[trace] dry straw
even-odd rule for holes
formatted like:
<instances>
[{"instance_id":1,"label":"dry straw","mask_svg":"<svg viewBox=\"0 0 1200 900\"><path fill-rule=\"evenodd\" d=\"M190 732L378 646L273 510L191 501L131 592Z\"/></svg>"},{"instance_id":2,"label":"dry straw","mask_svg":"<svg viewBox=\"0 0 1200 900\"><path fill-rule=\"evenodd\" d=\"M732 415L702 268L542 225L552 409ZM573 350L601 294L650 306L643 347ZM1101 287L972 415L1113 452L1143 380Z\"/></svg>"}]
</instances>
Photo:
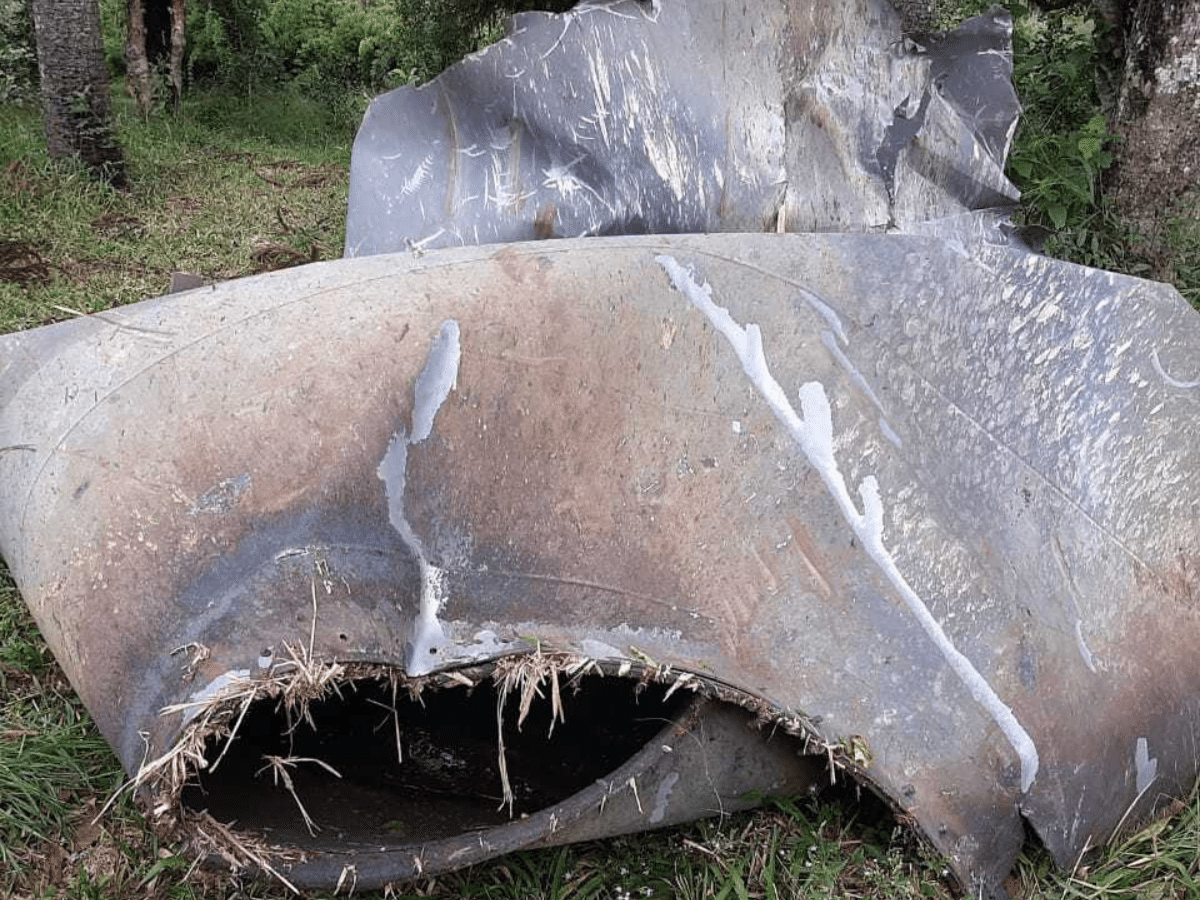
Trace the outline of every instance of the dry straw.
<instances>
[{"instance_id":1,"label":"dry straw","mask_svg":"<svg viewBox=\"0 0 1200 900\"><path fill-rule=\"evenodd\" d=\"M259 837L185 808L181 801L183 788L196 772L214 771L221 765L254 702L274 699L285 715L288 735L303 722L317 729L309 711L313 702L334 695L341 697L342 686L369 680L389 685L391 704L369 700L392 713L398 763L403 761L398 695L402 686L411 699L419 700L423 689L473 689L489 677L496 686L497 752L504 807L513 815L514 799L504 745L505 714L509 698L517 698L516 728L522 728L535 702L549 702L551 714L547 740L552 739L556 723L565 722L564 693L577 690L586 675L605 675L635 679L639 689L650 682L669 684L664 700L679 690L694 691L754 711L760 724L804 738L804 752L828 754L835 767L844 767L856 763L843 745L820 741L813 723L800 716L785 715L765 701L688 672L661 665L636 648L629 648L634 661L605 662L569 653L545 650L539 643L530 652L503 657L487 664L410 679L392 666L320 660L315 653L316 593L313 589L313 624L306 644L283 644L284 651L259 678L228 673L224 685L207 696L162 708L162 715L183 715L188 722L172 747L160 756L144 761L135 776L110 798L101 814L123 793L131 790L149 807L151 820L165 835L182 840L194 856L224 861L231 871L256 870L271 875L290 890L297 890L279 870L280 864L300 857L297 849L275 846ZM324 761L311 757L263 754L264 765L257 774L271 770L274 781L290 794L310 834L320 829L306 809L290 774L300 764L319 766L340 779L341 774ZM189 674L210 655L202 644L184 646L192 655ZM211 763L208 757L217 746L221 746Z\"/></svg>"}]
</instances>

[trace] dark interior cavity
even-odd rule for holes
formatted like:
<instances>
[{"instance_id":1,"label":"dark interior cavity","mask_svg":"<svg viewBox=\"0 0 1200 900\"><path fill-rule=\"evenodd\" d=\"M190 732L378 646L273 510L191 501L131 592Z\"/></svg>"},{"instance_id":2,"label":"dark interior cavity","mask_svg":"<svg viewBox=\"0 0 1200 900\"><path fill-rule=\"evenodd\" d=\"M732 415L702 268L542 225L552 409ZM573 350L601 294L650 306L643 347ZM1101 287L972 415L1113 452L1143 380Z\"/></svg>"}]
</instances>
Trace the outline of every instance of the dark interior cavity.
<instances>
[{"instance_id":1,"label":"dark interior cavity","mask_svg":"<svg viewBox=\"0 0 1200 900\"><path fill-rule=\"evenodd\" d=\"M340 685L340 693L309 704L307 717L289 722L281 699L263 699L251 704L216 771L201 772L183 791L183 804L278 844L292 844L310 848L361 846L378 849L428 842L512 821L503 801L497 742L497 688L489 682L476 687L426 690L415 700L402 687L394 699L388 683L366 678ZM685 708L691 696L682 691L665 700L667 687L613 677L591 677L580 682L580 689L563 688L564 717L549 734L551 705L546 684L518 731L519 698L515 692L505 699L504 744L516 818L555 805L623 765ZM269 755L296 761L281 768L290 777L295 797L268 759ZM225 739L209 739L205 758L214 763L225 747ZM298 799L319 830L311 837L297 804ZM301 760L319 760L340 774L338 778L320 764ZM397 759L397 728L402 760Z\"/></svg>"}]
</instances>

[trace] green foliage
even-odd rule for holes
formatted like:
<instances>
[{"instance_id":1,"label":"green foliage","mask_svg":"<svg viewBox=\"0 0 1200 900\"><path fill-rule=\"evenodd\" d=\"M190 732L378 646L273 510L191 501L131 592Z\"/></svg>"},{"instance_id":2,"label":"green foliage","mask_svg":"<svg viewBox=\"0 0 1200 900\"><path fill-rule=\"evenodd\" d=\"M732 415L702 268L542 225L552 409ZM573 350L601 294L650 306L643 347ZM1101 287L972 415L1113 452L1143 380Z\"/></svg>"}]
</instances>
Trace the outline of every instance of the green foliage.
<instances>
[{"instance_id":1,"label":"green foliage","mask_svg":"<svg viewBox=\"0 0 1200 900\"><path fill-rule=\"evenodd\" d=\"M127 0L99 0L104 56L107 69L112 77L121 77L126 71L124 52L127 34Z\"/></svg>"},{"instance_id":2,"label":"green foliage","mask_svg":"<svg viewBox=\"0 0 1200 900\"><path fill-rule=\"evenodd\" d=\"M1046 13L1019 3L1014 6L1014 81L1025 111L1009 162L1010 173L1022 189L1025 221L1050 227L1060 233L1085 229L1101 210L1100 177L1113 164L1112 141L1106 117L1100 113L1097 76L1107 26L1091 5L1079 4Z\"/></svg>"},{"instance_id":3,"label":"green foliage","mask_svg":"<svg viewBox=\"0 0 1200 900\"><path fill-rule=\"evenodd\" d=\"M58 687L67 688L5 568L0 562L0 891L11 890L2 873L14 864L13 851L29 841L46 838L63 827L69 815L74 792L110 788L116 784L117 767L109 749L91 725L77 698L59 692Z\"/></svg>"},{"instance_id":4,"label":"green foliage","mask_svg":"<svg viewBox=\"0 0 1200 900\"><path fill-rule=\"evenodd\" d=\"M1102 172L1111 166L1114 157L1106 148L1116 138L1108 133L1106 116L1096 114L1078 129L1042 134L1019 142L1010 161L1010 169L1022 185L1028 220L1044 219L1057 230L1086 225L1091 217L1096 214L1100 200L1099 179Z\"/></svg>"},{"instance_id":5,"label":"green foliage","mask_svg":"<svg viewBox=\"0 0 1200 900\"><path fill-rule=\"evenodd\" d=\"M0 0L0 103L27 102L35 96L37 91L38 77L32 21L28 4L22 0Z\"/></svg>"},{"instance_id":6,"label":"green foliage","mask_svg":"<svg viewBox=\"0 0 1200 900\"><path fill-rule=\"evenodd\" d=\"M193 81L253 92L264 87L294 86L310 97L327 100L336 95L364 91L372 93L401 83L425 81L477 46L480 28L492 21L492 14L479 18L455 15L455 0L379 0L370 4L351 0L210 0L192 5L189 17L188 72Z\"/></svg>"},{"instance_id":7,"label":"green foliage","mask_svg":"<svg viewBox=\"0 0 1200 900\"><path fill-rule=\"evenodd\" d=\"M259 24L266 11L266 0L208 0L204 2L189 4L185 64L186 77L193 87L228 91L250 95L276 91L283 80L281 62L262 38Z\"/></svg>"}]
</instances>

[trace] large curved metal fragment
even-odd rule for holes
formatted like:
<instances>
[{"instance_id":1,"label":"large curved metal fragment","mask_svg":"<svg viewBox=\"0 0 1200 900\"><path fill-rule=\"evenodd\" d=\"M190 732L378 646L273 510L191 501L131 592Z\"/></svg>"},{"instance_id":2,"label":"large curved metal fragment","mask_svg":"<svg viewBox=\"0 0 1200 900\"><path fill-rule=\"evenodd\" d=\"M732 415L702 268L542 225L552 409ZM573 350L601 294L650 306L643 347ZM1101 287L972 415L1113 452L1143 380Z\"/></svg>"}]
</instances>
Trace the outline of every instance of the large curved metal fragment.
<instances>
[{"instance_id":1,"label":"large curved metal fragment","mask_svg":"<svg viewBox=\"0 0 1200 900\"><path fill-rule=\"evenodd\" d=\"M426 85L389 92L373 100L354 143L346 245L347 256L446 246L606 234L789 231L872 231L1014 202L1018 193L1002 172L1020 109L1011 84L1011 20L1003 11L979 17L947 35L918 44L902 35L900 19L886 0L758 0L734 9L722 0L582 2L566 15L531 13L516 17L508 38L460 62Z\"/></svg>"},{"instance_id":2,"label":"large curved metal fragment","mask_svg":"<svg viewBox=\"0 0 1200 900\"><path fill-rule=\"evenodd\" d=\"M1196 419L1200 320L1170 287L1035 257L982 228L976 241L927 236L765 235L612 238L448 250L324 263L217 286L0 339L0 548L50 645L130 773L171 750L208 699L279 672L278 659L330 661L444 681L537 648L615 675L634 667L686 682L728 692L804 728L908 813L972 888L993 890L1015 862L1026 820L1064 865L1191 786L1197 774L1196 452L1189 433ZM304 851L304 859L270 858L299 884L326 883L365 853L378 878L413 871L411 846L359 811L366 836L260 830L266 843ZM219 807L217 772L183 798L194 812ZM658 772L635 806L672 794L663 770L646 758L637 771ZM295 778L298 800L345 795ZM396 711L386 678L364 701ZM336 752L328 729L302 757ZM240 762L253 782L258 757Z\"/></svg>"}]
</instances>

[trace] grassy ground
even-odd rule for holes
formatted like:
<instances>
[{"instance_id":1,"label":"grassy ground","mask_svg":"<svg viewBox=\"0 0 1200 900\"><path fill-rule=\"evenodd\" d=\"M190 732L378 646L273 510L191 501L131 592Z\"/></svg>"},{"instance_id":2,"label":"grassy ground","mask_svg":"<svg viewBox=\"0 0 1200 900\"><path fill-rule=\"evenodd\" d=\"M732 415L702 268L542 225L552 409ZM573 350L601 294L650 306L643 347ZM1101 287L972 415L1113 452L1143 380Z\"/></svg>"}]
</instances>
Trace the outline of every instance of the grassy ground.
<instances>
[{"instance_id":1,"label":"grassy ground","mask_svg":"<svg viewBox=\"0 0 1200 900\"><path fill-rule=\"evenodd\" d=\"M309 103L295 98L206 98L191 99L178 118L138 119L120 98L119 123L134 188L126 195L92 184L80 171L46 161L39 118L32 109L0 105L0 331L15 330L164 293L175 270L213 279L236 277L304 260L338 257L342 246L349 149L346 138ZM650 835L525 854L406 887L408 895L492 898L625 898L951 897L943 869L878 807L857 805L834 795ZM96 818L105 800L122 781L122 772L53 661L6 573L0 565L0 897L153 898L282 897L280 886L215 886L151 834L127 799ZM1024 96L1062 98L1067 84L1087 115L1057 116L1064 131L1026 131L1014 159L1026 167L1015 174L1029 190L1028 218L1057 229L1049 249L1084 262L1173 279L1194 301L1200 299L1200 236L1187 218L1167 222L1152 255L1145 236L1131 236L1096 193L1106 162L1078 129L1095 128L1095 100L1064 61L1095 40L1084 18L1037 22L1025 11ZM1008 886L1024 897L1141 898L1199 897L1200 809L1193 798L1170 822L1157 823L1069 876L1055 873L1044 854L1032 850ZM1058 168L1055 145L1089 156L1095 168L1090 198Z\"/></svg>"}]
</instances>

